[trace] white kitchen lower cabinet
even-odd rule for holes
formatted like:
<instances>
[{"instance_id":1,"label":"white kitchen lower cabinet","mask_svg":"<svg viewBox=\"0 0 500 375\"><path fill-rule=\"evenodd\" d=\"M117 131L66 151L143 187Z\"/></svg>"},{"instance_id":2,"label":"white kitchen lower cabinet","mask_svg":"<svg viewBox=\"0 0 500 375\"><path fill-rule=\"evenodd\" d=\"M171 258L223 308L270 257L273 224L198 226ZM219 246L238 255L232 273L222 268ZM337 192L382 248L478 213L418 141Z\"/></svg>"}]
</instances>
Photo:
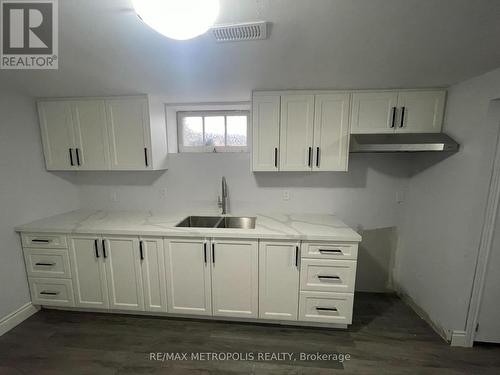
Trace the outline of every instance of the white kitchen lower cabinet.
<instances>
[{"instance_id":1,"label":"white kitchen lower cabinet","mask_svg":"<svg viewBox=\"0 0 500 375\"><path fill-rule=\"evenodd\" d=\"M211 244L212 256L212 287L213 315L218 316L256 318L258 317L258 240L225 240L213 240Z\"/></svg>"},{"instance_id":2,"label":"white kitchen lower cabinet","mask_svg":"<svg viewBox=\"0 0 500 375\"><path fill-rule=\"evenodd\" d=\"M190 238L175 238L165 240L164 245L165 270L167 279L167 291L168 313L200 315L212 315L211 290L211 271L210 256L207 243L204 239Z\"/></svg>"},{"instance_id":3,"label":"white kitchen lower cabinet","mask_svg":"<svg viewBox=\"0 0 500 375\"><path fill-rule=\"evenodd\" d=\"M107 309L109 306L106 272L104 261L104 256L102 250L102 240L100 236L80 235L70 237L70 257L72 269L75 298L75 304L77 307L90 308L98 308Z\"/></svg>"},{"instance_id":4,"label":"white kitchen lower cabinet","mask_svg":"<svg viewBox=\"0 0 500 375\"><path fill-rule=\"evenodd\" d=\"M109 298L109 305L111 309L130 310L134 310L139 311L144 310L144 303L143 286L141 268L141 257L138 237L105 237L103 240L103 252L105 256L106 275L107 279Z\"/></svg>"},{"instance_id":5,"label":"white kitchen lower cabinet","mask_svg":"<svg viewBox=\"0 0 500 375\"><path fill-rule=\"evenodd\" d=\"M289 242L283 241L260 241L259 246L259 317L263 319L288 320L297 320L298 310L299 278L300 242L294 241Z\"/></svg>"},{"instance_id":6,"label":"white kitchen lower cabinet","mask_svg":"<svg viewBox=\"0 0 500 375\"><path fill-rule=\"evenodd\" d=\"M290 324L319 325L339 328L351 324L357 260L358 242L347 242L190 237L160 237L92 234L22 233L23 252L33 304L37 305L98 310L142 312L188 316L224 317L255 321L286 322Z\"/></svg>"},{"instance_id":7,"label":"white kitchen lower cabinet","mask_svg":"<svg viewBox=\"0 0 500 375\"><path fill-rule=\"evenodd\" d=\"M150 311L167 312L165 267L163 241L162 238L146 238L140 238L139 246L140 248L141 270L144 292L144 305L145 311Z\"/></svg>"}]
</instances>

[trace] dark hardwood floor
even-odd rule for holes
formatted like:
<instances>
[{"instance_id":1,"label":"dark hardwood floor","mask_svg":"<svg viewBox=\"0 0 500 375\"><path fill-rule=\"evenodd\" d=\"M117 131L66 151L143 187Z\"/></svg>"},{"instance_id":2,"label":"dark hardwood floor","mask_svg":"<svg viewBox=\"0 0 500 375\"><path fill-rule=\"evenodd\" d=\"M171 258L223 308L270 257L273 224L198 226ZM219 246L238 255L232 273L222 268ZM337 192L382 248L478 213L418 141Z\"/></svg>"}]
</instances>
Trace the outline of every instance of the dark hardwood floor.
<instances>
[{"instance_id":1,"label":"dark hardwood floor","mask_svg":"<svg viewBox=\"0 0 500 375\"><path fill-rule=\"evenodd\" d=\"M165 318L42 310L0 338L0 374L213 374L484 374L500 374L500 346L479 346L472 349L452 348L407 306L395 296L364 293L357 293L355 298L354 323L348 330L336 330L274 326L259 324L235 323ZM174 352L189 353L204 352L253 354L256 360L234 361L186 361L176 360L150 361L150 352L170 353ZM300 353L317 353L350 354L350 360L338 361L300 360ZM295 359L263 361L256 353L294 353Z\"/></svg>"}]
</instances>

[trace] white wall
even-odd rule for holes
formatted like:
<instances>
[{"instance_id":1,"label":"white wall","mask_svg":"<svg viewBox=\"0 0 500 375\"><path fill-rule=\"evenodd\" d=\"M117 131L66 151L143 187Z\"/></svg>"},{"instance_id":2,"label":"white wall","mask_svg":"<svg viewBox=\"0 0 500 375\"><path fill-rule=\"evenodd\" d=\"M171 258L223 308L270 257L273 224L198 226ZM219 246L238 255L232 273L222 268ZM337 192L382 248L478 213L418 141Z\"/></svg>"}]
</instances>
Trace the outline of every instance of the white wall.
<instances>
[{"instance_id":1,"label":"white wall","mask_svg":"<svg viewBox=\"0 0 500 375\"><path fill-rule=\"evenodd\" d=\"M46 172L43 159L39 129L34 100L18 94L0 91L0 232L0 319L30 301L29 293L20 243L20 239L13 229L16 225L77 208L78 204L78 189L69 182L56 175Z\"/></svg>"},{"instance_id":2,"label":"white wall","mask_svg":"<svg viewBox=\"0 0 500 375\"><path fill-rule=\"evenodd\" d=\"M488 121L487 115L491 100L500 97L500 69L450 87L444 129L461 144L460 152L436 164L436 155L431 155L415 160L415 175L410 179L398 261L398 275L401 291L408 296L429 315L430 319L450 337L452 330L464 330L483 220L497 134L499 125L498 121Z\"/></svg>"},{"instance_id":3,"label":"white wall","mask_svg":"<svg viewBox=\"0 0 500 375\"><path fill-rule=\"evenodd\" d=\"M272 212L334 213L355 229L371 231L370 239L360 251L360 262L367 265L366 275L372 275L360 281L359 289L382 291L387 289L395 246L380 246L380 243L392 243L392 231L386 231L399 223L402 206L396 202L397 192L404 192L407 186L408 174L411 163L404 155L355 155L350 158L349 173L251 173L249 153L227 154L170 154L169 171L156 173L126 172L108 173L80 172L74 181L80 188L81 208L121 210L188 211L197 213L217 209L216 203L220 188L220 176L226 176L229 188L230 210L233 214L246 214ZM284 189L290 191L290 200L285 202L282 198ZM111 202L112 192L117 194L119 202ZM161 191L166 188L166 198L161 198Z\"/></svg>"}]
</instances>

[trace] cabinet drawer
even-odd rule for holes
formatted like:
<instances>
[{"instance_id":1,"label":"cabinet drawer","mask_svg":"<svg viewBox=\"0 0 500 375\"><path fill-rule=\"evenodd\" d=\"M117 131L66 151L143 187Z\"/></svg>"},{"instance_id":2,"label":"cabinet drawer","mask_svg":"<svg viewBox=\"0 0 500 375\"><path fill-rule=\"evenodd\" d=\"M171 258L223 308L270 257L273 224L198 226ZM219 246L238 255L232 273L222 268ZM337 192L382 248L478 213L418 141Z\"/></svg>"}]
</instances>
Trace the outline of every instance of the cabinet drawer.
<instances>
[{"instance_id":1,"label":"cabinet drawer","mask_svg":"<svg viewBox=\"0 0 500 375\"><path fill-rule=\"evenodd\" d=\"M40 278L29 278L29 284L33 305L61 306L74 307L74 298L72 285L70 279Z\"/></svg>"},{"instance_id":2,"label":"cabinet drawer","mask_svg":"<svg viewBox=\"0 0 500 375\"><path fill-rule=\"evenodd\" d=\"M54 249L32 248L24 248L24 254L28 276L37 277L48 277L71 278L68 249Z\"/></svg>"},{"instance_id":3,"label":"cabinet drawer","mask_svg":"<svg viewBox=\"0 0 500 375\"><path fill-rule=\"evenodd\" d=\"M22 233L21 235L23 247L48 248L67 248L67 243L66 236L62 234L40 233Z\"/></svg>"},{"instance_id":4,"label":"cabinet drawer","mask_svg":"<svg viewBox=\"0 0 500 375\"><path fill-rule=\"evenodd\" d=\"M300 291L299 313L299 321L305 321L326 323L347 324L352 324L353 294Z\"/></svg>"},{"instance_id":5,"label":"cabinet drawer","mask_svg":"<svg viewBox=\"0 0 500 375\"><path fill-rule=\"evenodd\" d=\"M302 259L301 263L300 282L300 290L314 291L335 292L353 293L354 289L356 269L356 260L341 260L319 259Z\"/></svg>"},{"instance_id":6,"label":"cabinet drawer","mask_svg":"<svg viewBox=\"0 0 500 375\"><path fill-rule=\"evenodd\" d=\"M357 259L357 253L358 247L357 243L338 243L316 242L303 242L302 250L302 257L307 258L314 258L337 259Z\"/></svg>"}]
</instances>

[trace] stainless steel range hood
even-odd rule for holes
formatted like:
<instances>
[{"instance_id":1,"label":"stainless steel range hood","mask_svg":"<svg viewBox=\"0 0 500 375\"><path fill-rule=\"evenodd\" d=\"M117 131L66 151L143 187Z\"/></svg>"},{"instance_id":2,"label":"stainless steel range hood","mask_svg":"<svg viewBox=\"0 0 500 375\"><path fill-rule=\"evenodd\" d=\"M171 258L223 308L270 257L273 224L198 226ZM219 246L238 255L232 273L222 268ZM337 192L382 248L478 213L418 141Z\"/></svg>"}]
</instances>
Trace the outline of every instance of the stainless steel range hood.
<instances>
[{"instance_id":1,"label":"stainless steel range hood","mask_svg":"<svg viewBox=\"0 0 500 375\"><path fill-rule=\"evenodd\" d=\"M419 134L352 134L350 141L350 152L354 153L373 152L455 152L459 150L459 144L446 134L442 133L421 133Z\"/></svg>"}]
</instances>

